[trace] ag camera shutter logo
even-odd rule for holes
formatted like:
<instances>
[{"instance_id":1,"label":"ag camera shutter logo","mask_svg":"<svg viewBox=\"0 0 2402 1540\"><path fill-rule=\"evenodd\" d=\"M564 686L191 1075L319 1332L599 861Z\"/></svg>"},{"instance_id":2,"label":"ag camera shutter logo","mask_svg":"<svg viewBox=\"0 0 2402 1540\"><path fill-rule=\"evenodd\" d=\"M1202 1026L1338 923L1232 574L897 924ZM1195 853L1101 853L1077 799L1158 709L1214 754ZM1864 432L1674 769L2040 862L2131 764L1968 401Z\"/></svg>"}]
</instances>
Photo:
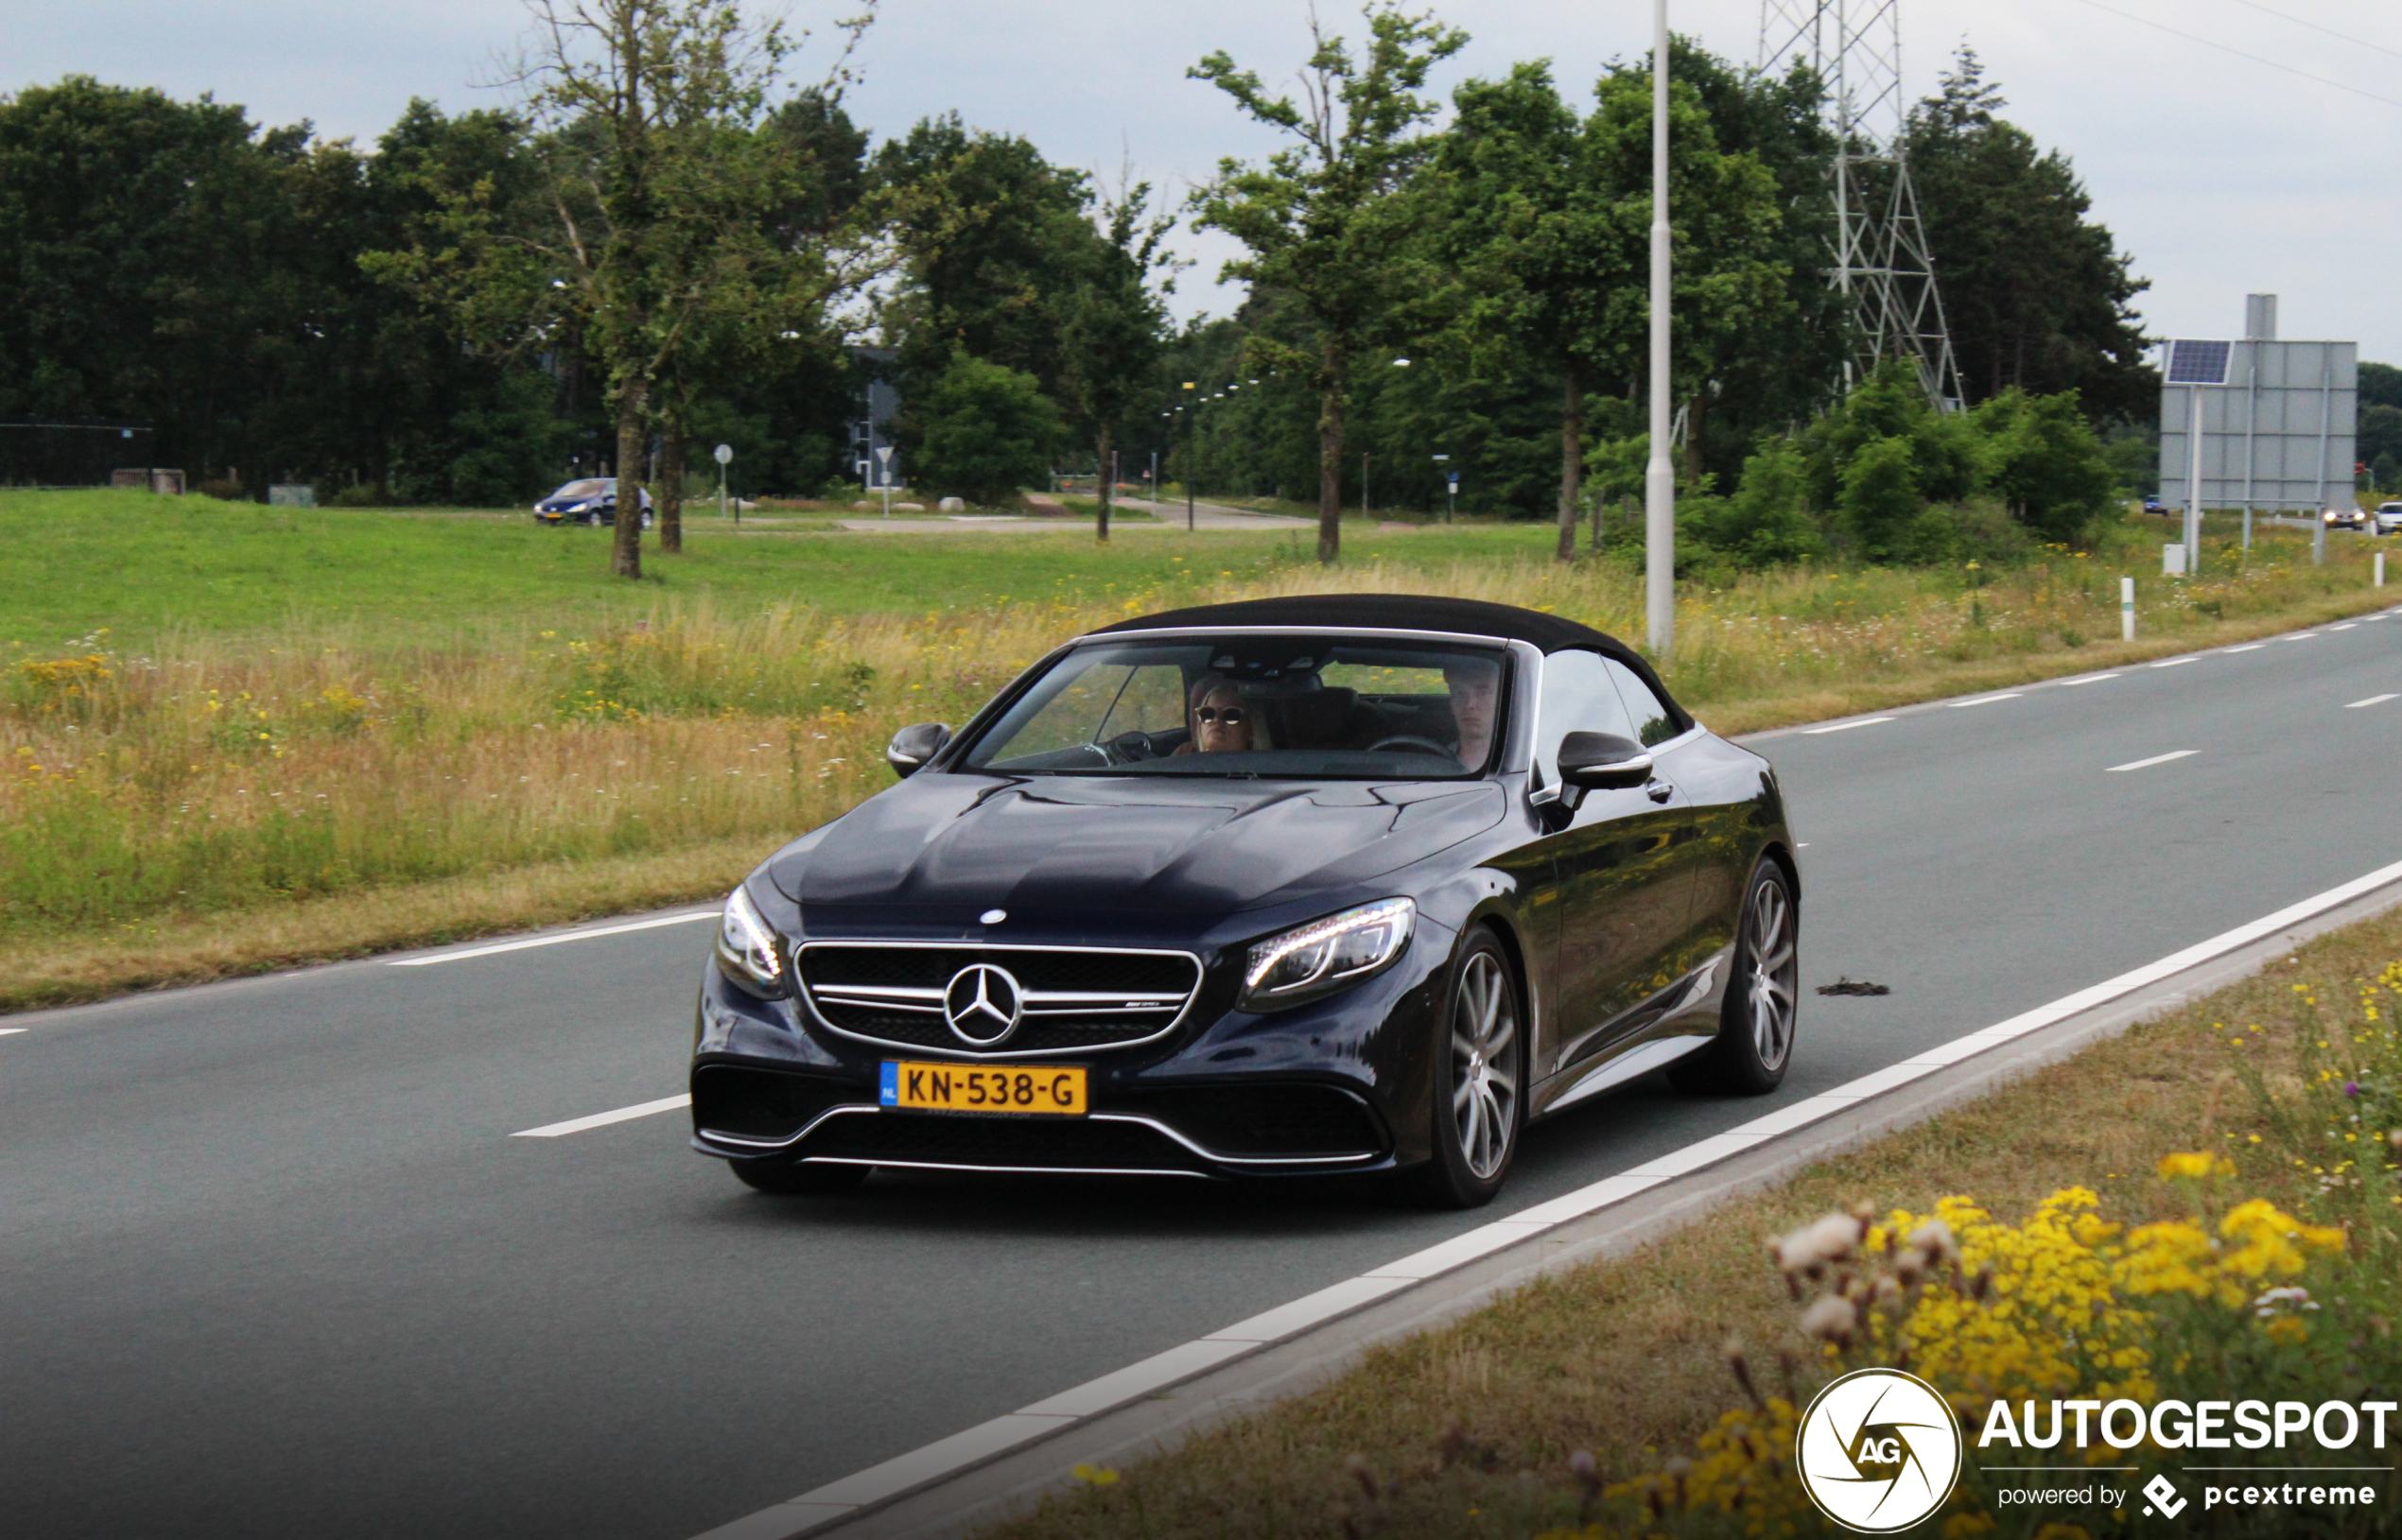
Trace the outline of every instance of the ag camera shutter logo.
<instances>
[{"instance_id":1,"label":"ag camera shutter logo","mask_svg":"<svg viewBox=\"0 0 2402 1540\"><path fill-rule=\"evenodd\" d=\"M1821 1389L1803 1413L1797 1437L1796 1466L1805 1491L1823 1514L1845 1529L1863 1533L1889 1533L1911 1527L1934 1513L1951 1495L1960 1472L1964 1439L1950 1405L1924 1380L1897 1370L1871 1368L1847 1374Z\"/></svg>"}]
</instances>

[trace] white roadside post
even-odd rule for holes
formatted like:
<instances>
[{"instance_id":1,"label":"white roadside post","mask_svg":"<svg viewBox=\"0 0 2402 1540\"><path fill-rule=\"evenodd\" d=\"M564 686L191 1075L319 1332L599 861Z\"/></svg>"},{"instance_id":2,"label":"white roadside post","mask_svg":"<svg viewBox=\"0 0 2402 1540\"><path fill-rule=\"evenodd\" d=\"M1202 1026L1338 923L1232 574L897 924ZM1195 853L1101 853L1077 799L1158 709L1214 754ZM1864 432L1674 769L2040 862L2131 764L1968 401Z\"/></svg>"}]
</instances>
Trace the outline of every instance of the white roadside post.
<instances>
[{"instance_id":1,"label":"white roadside post","mask_svg":"<svg viewBox=\"0 0 2402 1540\"><path fill-rule=\"evenodd\" d=\"M723 442L715 446L713 456L720 469L720 514L722 520L725 518L728 510L726 469L733 456L732 448ZM739 523L739 506L735 511L735 522Z\"/></svg>"},{"instance_id":2,"label":"white roadside post","mask_svg":"<svg viewBox=\"0 0 2402 1540\"><path fill-rule=\"evenodd\" d=\"M1671 234L1668 215L1669 52L1666 0L1653 0L1653 216L1650 229L1649 358L1649 453L1645 475L1646 594L1646 635L1653 657L1665 661L1672 648L1674 620L1674 474L1669 453L1671 335L1670 331Z\"/></svg>"},{"instance_id":3,"label":"white roadside post","mask_svg":"<svg viewBox=\"0 0 2402 1540\"><path fill-rule=\"evenodd\" d=\"M2122 577L2120 583L2122 632L2122 640L2131 641L2135 637L2134 580L2131 577Z\"/></svg>"},{"instance_id":4,"label":"white roadside post","mask_svg":"<svg viewBox=\"0 0 2402 1540\"><path fill-rule=\"evenodd\" d=\"M893 450L891 445L878 445L874 451L878 463L878 478L882 496L884 517L889 518L891 510L891 483L890 461Z\"/></svg>"},{"instance_id":5,"label":"white roadside post","mask_svg":"<svg viewBox=\"0 0 2402 1540\"><path fill-rule=\"evenodd\" d=\"M2377 551L2374 557L2374 586L2381 588L2385 585L2385 573L2386 556L2384 551Z\"/></svg>"}]
</instances>

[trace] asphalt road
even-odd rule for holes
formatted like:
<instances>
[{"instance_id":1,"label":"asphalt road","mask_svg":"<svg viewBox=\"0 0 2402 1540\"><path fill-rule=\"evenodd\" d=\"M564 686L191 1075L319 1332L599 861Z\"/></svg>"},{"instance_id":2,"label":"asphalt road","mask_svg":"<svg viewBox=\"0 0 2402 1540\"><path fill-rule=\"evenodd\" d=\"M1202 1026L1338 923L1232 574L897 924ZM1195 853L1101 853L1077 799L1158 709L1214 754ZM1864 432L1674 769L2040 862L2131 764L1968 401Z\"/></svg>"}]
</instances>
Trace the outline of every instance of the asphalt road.
<instances>
[{"instance_id":1,"label":"asphalt road","mask_svg":"<svg viewBox=\"0 0 2402 1540\"><path fill-rule=\"evenodd\" d=\"M684 1148L685 1118L671 1112L539 1140L513 1133L677 1092L706 924L675 925L418 967L372 960L7 1020L0 1041L0 1532L12 1536L409 1536L679 1540L781 1499L2127 969L2402 857L2388 775L2402 707L2402 615L2195 658L1755 740L1784 773L1803 850L1804 984L1849 977L1889 984L1886 998L1805 998L1795 1071L1769 1103L1694 1100L1645 1081L1532 1131L1508 1193L1487 1214L1434 1215L1380 1189L880 1177L841 1200L766 1200Z\"/></svg>"}]
</instances>

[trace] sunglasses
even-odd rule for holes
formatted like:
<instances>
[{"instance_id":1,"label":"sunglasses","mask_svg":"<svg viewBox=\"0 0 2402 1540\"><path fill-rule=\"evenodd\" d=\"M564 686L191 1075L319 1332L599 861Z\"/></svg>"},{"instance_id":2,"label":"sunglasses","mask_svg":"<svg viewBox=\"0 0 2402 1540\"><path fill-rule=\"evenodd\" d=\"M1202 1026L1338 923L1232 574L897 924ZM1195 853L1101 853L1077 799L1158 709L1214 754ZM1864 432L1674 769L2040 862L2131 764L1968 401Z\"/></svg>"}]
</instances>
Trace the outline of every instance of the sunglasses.
<instances>
[{"instance_id":1,"label":"sunglasses","mask_svg":"<svg viewBox=\"0 0 2402 1540\"><path fill-rule=\"evenodd\" d=\"M1222 708L1204 706L1196 709L1195 715L1200 721L1206 723L1223 723L1228 726L1241 725L1245 719L1246 714L1244 708L1237 707Z\"/></svg>"}]
</instances>

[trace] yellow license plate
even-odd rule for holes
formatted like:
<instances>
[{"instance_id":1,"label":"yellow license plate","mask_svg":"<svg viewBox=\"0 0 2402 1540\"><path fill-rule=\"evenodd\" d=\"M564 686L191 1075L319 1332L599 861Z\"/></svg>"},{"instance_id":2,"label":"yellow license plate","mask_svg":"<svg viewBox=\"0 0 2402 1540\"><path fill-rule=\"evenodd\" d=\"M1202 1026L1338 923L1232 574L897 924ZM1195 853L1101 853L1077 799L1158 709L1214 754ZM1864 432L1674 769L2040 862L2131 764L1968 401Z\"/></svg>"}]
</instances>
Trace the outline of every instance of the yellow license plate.
<instances>
[{"instance_id":1,"label":"yellow license plate","mask_svg":"<svg viewBox=\"0 0 2402 1540\"><path fill-rule=\"evenodd\" d=\"M884 1061L880 1066L879 1101L882 1106L907 1110L1046 1116L1082 1116L1088 1112L1088 1071L1082 1067L1044 1066L989 1067L937 1062Z\"/></svg>"}]
</instances>

